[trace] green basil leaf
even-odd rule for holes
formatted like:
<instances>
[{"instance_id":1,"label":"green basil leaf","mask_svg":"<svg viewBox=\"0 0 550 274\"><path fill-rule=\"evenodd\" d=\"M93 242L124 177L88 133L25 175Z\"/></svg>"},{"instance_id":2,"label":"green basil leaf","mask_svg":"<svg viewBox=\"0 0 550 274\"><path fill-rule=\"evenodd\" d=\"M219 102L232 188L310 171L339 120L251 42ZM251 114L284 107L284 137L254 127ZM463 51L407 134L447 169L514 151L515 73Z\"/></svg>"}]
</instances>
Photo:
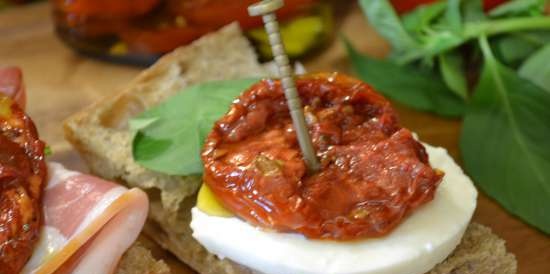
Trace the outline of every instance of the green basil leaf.
<instances>
[{"instance_id":1,"label":"green basil leaf","mask_svg":"<svg viewBox=\"0 0 550 274\"><path fill-rule=\"evenodd\" d=\"M462 44L465 40L460 30L461 26L460 20L460 1L456 0L451 0L451 7L446 9L444 23L433 28L425 23L430 22L437 14L442 12L439 6L429 6L419 9L418 13L413 12L411 17L406 17L409 22L403 23L408 25L406 29L390 4L387 0L360 0L361 7L369 22L378 32L382 36L387 39L392 46L392 59L399 64L406 64L419 59L430 60L440 53ZM416 29L416 37L414 37L406 31ZM448 5L444 3L445 8Z\"/></svg>"},{"instance_id":2,"label":"green basil leaf","mask_svg":"<svg viewBox=\"0 0 550 274\"><path fill-rule=\"evenodd\" d=\"M512 213L545 232L550 234L550 172L550 122L550 94L518 76L514 71L500 64L494 57L486 39L481 38L481 47L484 55L485 63L481 77L465 117L460 145L466 169L484 191Z\"/></svg>"},{"instance_id":3,"label":"green basil leaf","mask_svg":"<svg viewBox=\"0 0 550 274\"><path fill-rule=\"evenodd\" d=\"M424 63L432 63L434 58L438 55L461 45L466 41L462 31L461 4L461 0L450 0L430 5L425 7L427 18L423 19L429 22L418 26L413 26L416 28L421 28L412 33L415 34L414 38L420 42L419 46L413 49L400 52L394 59L398 64L406 64L419 59ZM444 6L445 8L443 16L438 16L437 20L434 20L437 13L439 8ZM422 15L422 9L418 8L418 15ZM415 14L410 18L414 19ZM422 21L415 23L420 24Z\"/></svg>"},{"instance_id":4,"label":"green basil leaf","mask_svg":"<svg viewBox=\"0 0 550 274\"><path fill-rule=\"evenodd\" d=\"M159 117L137 117L131 120L130 120L129 124L130 130L135 131L141 130L146 128L159 120Z\"/></svg>"},{"instance_id":5,"label":"green basil leaf","mask_svg":"<svg viewBox=\"0 0 550 274\"><path fill-rule=\"evenodd\" d=\"M536 52L528 59L522 65L519 70L519 75L524 78L531 81L546 91L550 92L550 43Z\"/></svg>"},{"instance_id":6,"label":"green basil leaf","mask_svg":"<svg viewBox=\"0 0 550 274\"><path fill-rule=\"evenodd\" d=\"M380 92L390 98L404 104L420 110L433 112L444 116L453 117L461 116L464 112L465 102L455 95L449 90L441 80L428 70L399 65L386 60L378 60L360 54L354 49L350 43L346 41L346 46L353 66L360 78L370 84Z\"/></svg>"},{"instance_id":7,"label":"green basil leaf","mask_svg":"<svg viewBox=\"0 0 550 274\"><path fill-rule=\"evenodd\" d=\"M395 62L399 64L407 64L419 59L430 59L440 54L462 45L466 40L464 36L460 33L457 33L449 29L442 29L424 36L420 38L422 44L421 48L418 48L414 50L404 52L395 57Z\"/></svg>"},{"instance_id":8,"label":"green basil leaf","mask_svg":"<svg viewBox=\"0 0 550 274\"><path fill-rule=\"evenodd\" d=\"M421 46L400 54L394 60L400 64L406 64L416 60L429 58L457 47L472 39L476 39L484 35L488 36L492 36L505 33L510 33L523 31L542 30L550 29L550 17L519 17L517 18L509 18L473 23L472 22L464 24L462 32L458 33L454 32L449 29L443 29L432 32L420 39Z\"/></svg>"},{"instance_id":9,"label":"green basil leaf","mask_svg":"<svg viewBox=\"0 0 550 274\"><path fill-rule=\"evenodd\" d=\"M509 35L501 38L494 41L494 45L495 53L503 63L513 66L516 66L533 53L537 48L537 46L519 37L513 35Z\"/></svg>"},{"instance_id":10,"label":"green basil leaf","mask_svg":"<svg viewBox=\"0 0 550 274\"><path fill-rule=\"evenodd\" d=\"M399 16L396 13L389 1L385 0L360 0L359 3L370 24L375 27L375 28L381 36L388 40L393 49L397 53L410 50L418 47L417 43L407 32L401 23Z\"/></svg>"},{"instance_id":11,"label":"green basil leaf","mask_svg":"<svg viewBox=\"0 0 550 274\"><path fill-rule=\"evenodd\" d=\"M226 113L232 101L240 94L259 79L244 79L227 81L211 82L193 86L168 99L166 102L143 113L130 122L131 128L137 131L132 146L134 160L145 168L171 175L190 175L202 173L202 163L200 157L200 153L206 136L212 128L215 121Z\"/></svg>"},{"instance_id":12,"label":"green basil leaf","mask_svg":"<svg viewBox=\"0 0 550 274\"><path fill-rule=\"evenodd\" d=\"M397 15L387 0L360 0L361 7L369 22L381 35L389 41L392 46L392 60L399 64L408 64L418 60L428 63L435 57L440 54L453 49L471 40L478 39L481 35L492 36L505 33L534 30L550 29L550 17L516 17L493 20L487 20L480 0L452 0L448 3L444 18L428 26L418 29L422 24L417 21L412 23L405 28ZM418 30L410 33L406 31L414 29ZM462 12L464 18L459 17Z\"/></svg>"},{"instance_id":13,"label":"green basil leaf","mask_svg":"<svg viewBox=\"0 0 550 274\"><path fill-rule=\"evenodd\" d=\"M402 22L405 29L410 32L420 34L425 30L429 28L430 24L440 17L445 12L447 4L446 2L435 2L431 4L423 5L418 7L414 10L406 14L402 18Z\"/></svg>"},{"instance_id":14,"label":"green basil leaf","mask_svg":"<svg viewBox=\"0 0 550 274\"><path fill-rule=\"evenodd\" d=\"M483 1L477 0L463 0L463 17L464 21L470 23L474 22L479 22L487 20L487 17L483 9Z\"/></svg>"},{"instance_id":15,"label":"green basil leaf","mask_svg":"<svg viewBox=\"0 0 550 274\"><path fill-rule=\"evenodd\" d=\"M494 9L490 11L489 15L492 17L497 17L516 16L525 15L530 16L543 15L546 3L547 0L513 0L498 6Z\"/></svg>"},{"instance_id":16,"label":"green basil leaf","mask_svg":"<svg viewBox=\"0 0 550 274\"><path fill-rule=\"evenodd\" d=\"M462 56L458 52L454 51L449 53L439 55L439 66L442 77L447 86L457 95L463 99L467 99L468 95L467 81L464 74L463 65L464 67Z\"/></svg>"},{"instance_id":17,"label":"green basil leaf","mask_svg":"<svg viewBox=\"0 0 550 274\"><path fill-rule=\"evenodd\" d=\"M461 34L462 26L460 7L460 0L451 0L447 2L435 2L434 4L421 6L410 13L403 18L403 23L406 29L413 34L417 41L421 41L420 48L403 52L395 60L399 63L404 64L415 59L423 59L424 63L431 63L433 58L438 53L456 46L464 41Z\"/></svg>"},{"instance_id":18,"label":"green basil leaf","mask_svg":"<svg viewBox=\"0 0 550 274\"><path fill-rule=\"evenodd\" d=\"M459 0L448 0L447 7L445 14L445 24L448 25L449 29L453 31L454 32L459 33L462 29L462 21L460 7L461 9L461 1Z\"/></svg>"},{"instance_id":19,"label":"green basil leaf","mask_svg":"<svg viewBox=\"0 0 550 274\"><path fill-rule=\"evenodd\" d=\"M502 62L515 68L520 66L524 61L536 51L550 42L550 31L531 31L529 32L519 32L513 33L491 40L492 44L496 52L495 53Z\"/></svg>"}]
</instances>

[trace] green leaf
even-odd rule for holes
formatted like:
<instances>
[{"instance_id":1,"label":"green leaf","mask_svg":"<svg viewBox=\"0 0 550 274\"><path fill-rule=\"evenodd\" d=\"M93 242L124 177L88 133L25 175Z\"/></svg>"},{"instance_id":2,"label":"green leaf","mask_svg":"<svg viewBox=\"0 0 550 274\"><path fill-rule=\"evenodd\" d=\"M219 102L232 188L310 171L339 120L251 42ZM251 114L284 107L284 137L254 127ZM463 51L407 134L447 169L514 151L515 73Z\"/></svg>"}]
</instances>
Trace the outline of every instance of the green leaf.
<instances>
[{"instance_id":1,"label":"green leaf","mask_svg":"<svg viewBox=\"0 0 550 274\"><path fill-rule=\"evenodd\" d=\"M398 16L390 3L386 0L360 0L359 3L370 24L375 27L379 34L388 40L395 52L408 51L418 47L417 43L407 32L401 23L399 16Z\"/></svg>"},{"instance_id":2,"label":"green leaf","mask_svg":"<svg viewBox=\"0 0 550 274\"><path fill-rule=\"evenodd\" d=\"M421 38L422 43L422 47L411 51L407 51L398 55L395 59L396 63L401 64L407 64L419 59L430 59L440 54L462 45L466 41L464 37L460 34L458 34L450 30L439 30L441 31L434 32Z\"/></svg>"},{"instance_id":3,"label":"green leaf","mask_svg":"<svg viewBox=\"0 0 550 274\"><path fill-rule=\"evenodd\" d=\"M469 23L485 21L487 18L485 13L483 9L483 2L479 0L463 0L463 17L464 21Z\"/></svg>"},{"instance_id":4,"label":"green leaf","mask_svg":"<svg viewBox=\"0 0 550 274\"><path fill-rule=\"evenodd\" d=\"M406 14L402 17L402 22L405 29L410 32L420 34L429 27L432 22L433 22L443 14L446 9L447 3L445 2L435 2L432 4L422 5L410 12Z\"/></svg>"},{"instance_id":5,"label":"green leaf","mask_svg":"<svg viewBox=\"0 0 550 274\"><path fill-rule=\"evenodd\" d=\"M464 29L464 35L468 40L473 39L477 39L482 36L492 36L500 34L511 33L525 31L535 31L550 30L550 17L518 17L498 19L491 20L475 23L466 23Z\"/></svg>"},{"instance_id":6,"label":"green leaf","mask_svg":"<svg viewBox=\"0 0 550 274\"><path fill-rule=\"evenodd\" d=\"M360 0L361 7L371 25L385 38L392 44L392 60L399 64L408 64L418 60L430 61L434 57L460 46L471 40L477 39L481 36L491 36L500 34L524 31L550 29L550 17L517 17L488 20L485 15L480 0L465 0L461 1L452 0L448 3L444 18L425 27L425 20L432 22L432 18L436 13L436 8L427 13L425 18L419 18L421 12L407 20L404 27L388 0ZM460 13L464 13L464 19L460 18Z\"/></svg>"},{"instance_id":7,"label":"green leaf","mask_svg":"<svg viewBox=\"0 0 550 274\"><path fill-rule=\"evenodd\" d=\"M520 16L521 15L530 16L543 15L546 3L546 0L513 0L498 6L488 14L492 17Z\"/></svg>"},{"instance_id":8,"label":"green leaf","mask_svg":"<svg viewBox=\"0 0 550 274\"><path fill-rule=\"evenodd\" d=\"M543 89L550 92L550 43L535 53L528 59L522 65L519 70L519 75L525 79L529 80Z\"/></svg>"},{"instance_id":9,"label":"green leaf","mask_svg":"<svg viewBox=\"0 0 550 274\"><path fill-rule=\"evenodd\" d=\"M524 32L512 33L503 37L496 39L494 43L497 56L505 63L513 66L517 66L538 49L550 42L550 32L546 31L538 31L534 32Z\"/></svg>"},{"instance_id":10,"label":"green leaf","mask_svg":"<svg viewBox=\"0 0 550 274\"><path fill-rule=\"evenodd\" d=\"M394 60L400 64L406 64L419 59L422 59L424 63L431 63L433 58L444 52L460 45L465 42L465 38L462 32L461 5L461 0L450 0L445 2L441 2L421 7L414 11L409 15L402 19L406 28L414 34L413 38L421 43L417 47L403 50L394 55Z\"/></svg>"},{"instance_id":11,"label":"green leaf","mask_svg":"<svg viewBox=\"0 0 550 274\"><path fill-rule=\"evenodd\" d=\"M458 52L454 51L449 53L439 55L439 66L441 74L445 83L455 94L459 96L463 99L467 99L468 95L467 81L465 77L463 66L464 66L462 56Z\"/></svg>"},{"instance_id":12,"label":"green leaf","mask_svg":"<svg viewBox=\"0 0 550 274\"><path fill-rule=\"evenodd\" d=\"M518 76L514 71L502 65L494 58L486 38L481 38L481 47L484 55L485 63L480 80L466 114L460 143L466 169L484 191L512 213L545 232L550 234L550 172L550 117L550 94Z\"/></svg>"},{"instance_id":13,"label":"green leaf","mask_svg":"<svg viewBox=\"0 0 550 274\"><path fill-rule=\"evenodd\" d=\"M129 126L132 131L136 131L144 129L150 126L159 120L159 117L137 117L129 121Z\"/></svg>"},{"instance_id":14,"label":"green leaf","mask_svg":"<svg viewBox=\"0 0 550 274\"><path fill-rule=\"evenodd\" d=\"M421 40L421 46L400 54L395 60L398 64L406 64L416 60L430 58L457 47L470 40L479 38L481 36L492 36L500 34L534 30L550 30L550 17L520 17L518 18L510 18L486 21L476 23L472 22L464 24L463 31L459 34L450 30L446 29L439 30L432 33Z\"/></svg>"},{"instance_id":15,"label":"green leaf","mask_svg":"<svg viewBox=\"0 0 550 274\"><path fill-rule=\"evenodd\" d=\"M420 42L420 47L412 50L402 51L394 60L402 65L416 59L422 59L424 63L433 63L433 58L439 53L445 51L463 43L464 39L462 33L462 24L460 8L460 0L450 0L446 2L442 2L420 8L410 16L408 20L419 20L419 22L410 22L407 24L417 24L419 25L406 27L408 29L412 27L419 28L413 33L416 40ZM439 7L445 7L443 16L439 16L441 12ZM425 16L425 18L420 17L415 19L415 16ZM421 12L425 9L425 13Z\"/></svg>"},{"instance_id":16,"label":"green leaf","mask_svg":"<svg viewBox=\"0 0 550 274\"><path fill-rule=\"evenodd\" d=\"M453 32L459 33L462 29L462 25L461 12L460 10L461 6L461 1L459 0L448 0L447 7L445 15L445 22Z\"/></svg>"},{"instance_id":17,"label":"green leaf","mask_svg":"<svg viewBox=\"0 0 550 274\"><path fill-rule=\"evenodd\" d=\"M259 79L244 79L227 81L211 82L193 86L177 94L164 103L145 112L130 122L131 128L137 131L133 141L133 156L135 161L146 168L171 175L190 175L202 173L202 164L200 154L204 140L216 121L228 110L231 103L236 97Z\"/></svg>"},{"instance_id":18,"label":"green leaf","mask_svg":"<svg viewBox=\"0 0 550 274\"><path fill-rule=\"evenodd\" d=\"M453 94L445 85L442 81L429 71L418 68L412 68L407 66L403 66L384 60L378 60L359 54L346 40L346 46L353 66L360 78L370 84L380 92L394 100L409 106L420 110L433 112L444 116L453 117L457 117L463 114L465 106L465 102Z\"/></svg>"}]
</instances>

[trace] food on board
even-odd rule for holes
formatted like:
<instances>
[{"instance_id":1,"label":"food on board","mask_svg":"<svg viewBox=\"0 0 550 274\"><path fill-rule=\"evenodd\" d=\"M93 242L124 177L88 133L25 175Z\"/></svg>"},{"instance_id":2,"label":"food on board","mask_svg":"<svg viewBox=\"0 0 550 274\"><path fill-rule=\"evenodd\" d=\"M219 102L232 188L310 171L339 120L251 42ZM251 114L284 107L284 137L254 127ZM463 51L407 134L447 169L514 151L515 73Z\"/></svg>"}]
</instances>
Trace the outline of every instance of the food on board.
<instances>
[{"instance_id":1,"label":"food on board","mask_svg":"<svg viewBox=\"0 0 550 274\"><path fill-rule=\"evenodd\" d=\"M0 274L33 273L113 273L122 255L135 241L143 226L148 210L148 199L144 192L138 189L129 190L119 185L91 176L67 170L60 164L46 162L47 146L39 138L37 130L31 118L24 113L25 95L21 69L15 67L0 67L0 74ZM154 261L149 254L141 257ZM165 269L162 264L158 264L159 269ZM165 273L164 270L153 273ZM126 260L132 260L129 255Z\"/></svg>"},{"instance_id":2,"label":"food on board","mask_svg":"<svg viewBox=\"0 0 550 274\"><path fill-rule=\"evenodd\" d=\"M237 26L233 25L205 37L164 57L149 69L145 71L122 92L76 114L67 120L65 126L67 139L77 148L94 172L108 179L117 178L127 185L150 189L151 208L148 222L144 231L156 241L201 274L250 273L261 271L265 273L281 273L287 269L300 270L287 273L326 273L328 268L319 270L314 265L327 266L316 259L323 258L333 262L336 256L341 264L351 259L358 264L346 264L350 267L364 267L359 271L344 267L335 269L334 273L369 273L368 264L362 264L369 256L357 258L356 248L379 255L382 251L373 247L372 243L379 242L381 247L393 246L392 253L372 266L379 267L384 263L391 263L387 273L399 273L399 256L394 256L396 252L405 251L416 270L425 269L427 273L454 274L495 272L509 274L517 273L514 256L506 252L504 242L479 225L469 223L475 204L475 189L468 178L444 150L425 145L433 169L441 169L445 174L435 193L433 200L419 207L388 235L365 240L333 241L309 239L298 233L281 232L252 225L224 206L223 199L216 198L216 193L202 184L202 175L170 175L140 166L132 156L132 143L135 132L129 128L134 118L144 112L162 110L163 104L187 89L205 82L263 76L269 77ZM425 244L426 239L437 242L440 249ZM446 228L445 237L433 237L442 228ZM258 165L269 170L273 165L266 161ZM310 262L296 254L309 254ZM220 48L231 48L231 54L225 54ZM403 238L415 239L407 246ZM429 253L422 249L426 246L433 247ZM147 124L163 123L157 119ZM182 157L198 157L198 155L184 155ZM223 107L229 109L232 102Z\"/></svg>"}]
</instances>

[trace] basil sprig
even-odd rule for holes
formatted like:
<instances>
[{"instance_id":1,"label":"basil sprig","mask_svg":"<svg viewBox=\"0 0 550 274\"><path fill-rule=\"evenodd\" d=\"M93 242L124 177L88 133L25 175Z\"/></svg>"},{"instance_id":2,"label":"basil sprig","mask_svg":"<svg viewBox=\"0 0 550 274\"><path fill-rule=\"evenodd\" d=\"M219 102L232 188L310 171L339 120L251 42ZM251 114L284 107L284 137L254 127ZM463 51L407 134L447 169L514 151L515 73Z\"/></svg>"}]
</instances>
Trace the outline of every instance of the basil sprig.
<instances>
[{"instance_id":1,"label":"basil sprig","mask_svg":"<svg viewBox=\"0 0 550 274\"><path fill-rule=\"evenodd\" d=\"M350 58L357 74L390 98L417 109L445 116L465 117L460 144L466 170L475 180L478 186L512 213L545 232L550 233L550 48L550 17L544 14L545 0L512 0L485 14L479 0L452 0L424 5L401 17L396 14L387 0L359 0L368 20L390 43L393 52L385 59L379 60L359 54L350 44L346 43Z\"/></svg>"}]
</instances>

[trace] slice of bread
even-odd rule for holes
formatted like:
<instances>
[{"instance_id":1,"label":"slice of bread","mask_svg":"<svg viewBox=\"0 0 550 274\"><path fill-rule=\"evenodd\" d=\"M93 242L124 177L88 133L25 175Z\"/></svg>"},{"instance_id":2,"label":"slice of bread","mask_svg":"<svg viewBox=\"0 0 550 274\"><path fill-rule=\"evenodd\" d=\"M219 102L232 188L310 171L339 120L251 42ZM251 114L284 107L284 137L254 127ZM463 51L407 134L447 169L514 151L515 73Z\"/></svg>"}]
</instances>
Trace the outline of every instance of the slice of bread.
<instances>
[{"instance_id":1,"label":"slice of bread","mask_svg":"<svg viewBox=\"0 0 550 274\"><path fill-rule=\"evenodd\" d=\"M144 246L140 239L138 240L127 250L121 259L115 272L115 274L169 274L171 273L169 268L162 260L158 260L154 258L150 250Z\"/></svg>"},{"instance_id":2,"label":"slice of bread","mask_svg":"<svg viewBox=\"0 0 550 274\"><path fill-rule=\"evenodd\" d=\"M195 197L201 178L169 176L145 169L133 161L131 150L132 133L128 128L128 120L142 111L161 102L165 99L192 84L214 80L265 75L261 65L257 61L256 55L237 25L230 25L213 34L204 37L187 47L178 49L172 53L167 55L141 74L120 94L107 98L71 117L65 123L66 137L75 147L87 162L92 172L107 179L116 180L133 187L141 187L149 192L151 203L150 215L144 231L162 246L172 252L181 260L202 274L254 274L254 271L227 260L221 260L206 250L193 238L189 224L191 217L190 210L195 204ZM503 241L481 225L471 224L462 242L448 259L434 268L430 273L437 274L483 274L488 273L511 274L516 273L516 258L507 252Z\"/></svg>"}]
</instances>

